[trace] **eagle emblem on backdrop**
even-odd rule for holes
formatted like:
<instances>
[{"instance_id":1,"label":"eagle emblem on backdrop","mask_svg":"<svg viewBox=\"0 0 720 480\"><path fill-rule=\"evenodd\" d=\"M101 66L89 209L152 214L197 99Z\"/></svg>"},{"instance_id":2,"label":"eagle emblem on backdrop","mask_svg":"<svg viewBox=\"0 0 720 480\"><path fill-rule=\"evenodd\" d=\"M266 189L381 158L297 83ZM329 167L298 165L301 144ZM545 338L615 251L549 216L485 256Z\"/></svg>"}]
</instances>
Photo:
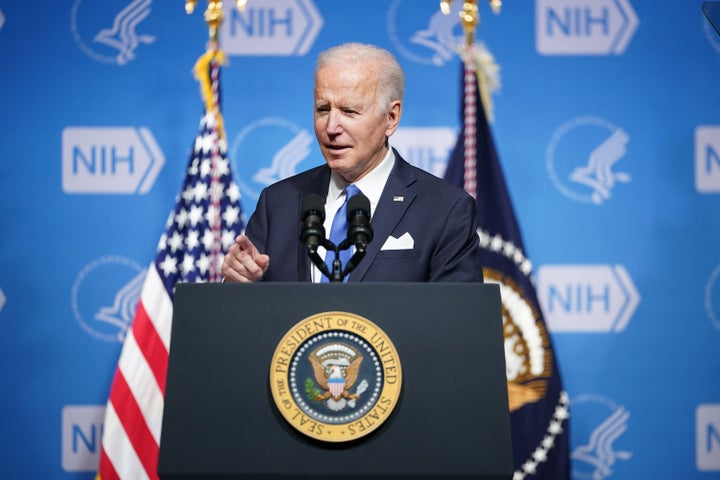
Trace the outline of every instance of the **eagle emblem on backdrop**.
<instances>
[{"instance_id":1,"label":"eagle emblem on backdrop","mask_svg":"<svg viewBox=\"0 0 720 480\"><path fill-rule=\"evenodd\" d=\"M544 323L538 321L540 317L535 307L528 300L515 282L498 271L485 268L484 273L487 282L500 284L502 303L501 308L502 316L509 404L511 413L529 403L536 402L544 396L547 388L547 378L551 375L552 355L549 349L549 339Z\"/></svg>"},{"instance_id":2,"label":"eagle emblem on backdrop","mask_svg":"<svg viewBox=\"0 0 720 480\"><path fill-rule=\"evenodd\" d=\"M554 473L555 466L543 466L551 455L567 456L569 405L569 397L562 387L550 337L547 331L534 287L531 262L525 256L522 249L509 240L504 240L499 234L491 235L479 229L478 233L481 246L485 252L487 265L483 270L485 282L498 284L500 289L509 409L511 413L511 419L516 470L513 479L520 480L535 478L535 474L548 468Z\"/></svg>"}]
</instances>

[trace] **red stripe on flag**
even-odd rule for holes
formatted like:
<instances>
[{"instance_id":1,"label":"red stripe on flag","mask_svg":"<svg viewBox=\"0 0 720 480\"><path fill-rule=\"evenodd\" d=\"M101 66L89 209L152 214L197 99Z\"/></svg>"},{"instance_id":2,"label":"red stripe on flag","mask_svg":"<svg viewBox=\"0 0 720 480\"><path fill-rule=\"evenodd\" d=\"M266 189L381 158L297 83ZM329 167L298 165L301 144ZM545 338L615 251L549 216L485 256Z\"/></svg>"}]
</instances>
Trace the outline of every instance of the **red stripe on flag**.
<instances>
[{"instance_id":1,"label":"red stripe on flag","mask_svg":"<svg viewBox=\"0 0 720 480\"><path fill-rule=\"evenodd\" d=\"M169 354L159 335L145 309L142 300L138 304L134 322L132 327L136 341L156 379L158 385L164 396L165 391L166 379Z\"/></svg>"},{"instance_id":2,"label":"red stripe on flag","mask_svg":"<svg viewBox=\"0 0 720 480\"><path fill-rule=\"evenodd\" d=\"M97 477L98 480L120 480L119 476L106 453L104 448L101 448L100 457L100 462L99 473Z\"/></svg>"},{"instance_id":3,"label":"red stripe on flag","mask_svg":"<svg viewBox=\"0 0 720 480\"><path fill-rule=\"evenodd\" d=\"M150 479L157 479L157 468L159 453L159 447L149 429L134 397L121 371L118 371L113 384L110 400L114 406L120 421L134 450L144 467Z\"/></svg>"},{"instance_id":4,"label":"red stripe on flag","mask_svg":"<svg viewBox=\"0 0 720 480\"><path fill-rule=\"evenodd\" d=\"M117 373L111 390L102 443L104 464L114 463L114 474L125 480L134 480L142 476L142 469L152 478L157 478L158 445L161 434L164 393L166 386L172 316L172 287L179 282L203 282L221 280L212 275L212 266L218 267L222 260L222 234L226 231L234 238L243 230L240 202L237 196L223 193L237 190L226 154L226 143L222 131L219 104L219 85L217 51L211 50L201 57L195 67L206 97L205 78L210 67L214 84L213 88L218 95L201 119L181 193L202 185L211 193L212 209L192 195L177 195L176 212L201 209L204 217L210 215L212 231L203 226L198 229L199 238L205 238L206 233L212 233L213 246L201 241L199 248L188 248L186 222L176 219L173 212L166 225L166 230L158 246L157 257L148 270L131 328L125 340ZM207 160L211 162L212 182L200 168ZM160 272L156 267L156 262L163 265ZM178 244L176 240L184 237L185 241ZM194 261L188 264L183 263L185 259ZM226 217L223 212L234 213ZM216 59L206 65L208 59ZM207 106L210 100L203 98Z\"/></svg>"}]
</instances>

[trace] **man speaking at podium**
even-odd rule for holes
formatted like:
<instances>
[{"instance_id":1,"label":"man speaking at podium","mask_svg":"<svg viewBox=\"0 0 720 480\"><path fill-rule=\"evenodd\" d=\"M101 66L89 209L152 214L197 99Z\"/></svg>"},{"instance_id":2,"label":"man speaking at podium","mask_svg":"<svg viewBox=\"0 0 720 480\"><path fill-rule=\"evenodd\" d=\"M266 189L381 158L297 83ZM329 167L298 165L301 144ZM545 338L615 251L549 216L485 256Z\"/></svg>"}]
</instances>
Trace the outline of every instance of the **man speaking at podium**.
<instances>
[{"instance_id":1,"label":"man speaking at podium","mask_svg":"<svg viewBox=\"0 0 720 480\"><path fill-rule=\"evenodd\" d=\"M479 282L483 280L476 226L477 217L474 199L462 190L406 162L389 144L389 137L397 130L401 117L405 75L395 57L386 50L370 45L350 43L331 48L319 55L315 71L314 102L314 124L315 134L326 164L275 183L262 191L255 211L249 220L245 234L238 237L225 256L222 271L225 282L283 281L316 282L327 281L326 275L309 258L307 245L301 239L301 222L305 199L310 195L318 195L324 202L323 232L331 232L335 215L339 210L338 220L345 214L346 190L352 195L360 192L368 199L371 212L372 240L367 246L364 257L344 280L354 282ZM326 253L321 246L317 254Z\"/></svg>"}]
</instances>

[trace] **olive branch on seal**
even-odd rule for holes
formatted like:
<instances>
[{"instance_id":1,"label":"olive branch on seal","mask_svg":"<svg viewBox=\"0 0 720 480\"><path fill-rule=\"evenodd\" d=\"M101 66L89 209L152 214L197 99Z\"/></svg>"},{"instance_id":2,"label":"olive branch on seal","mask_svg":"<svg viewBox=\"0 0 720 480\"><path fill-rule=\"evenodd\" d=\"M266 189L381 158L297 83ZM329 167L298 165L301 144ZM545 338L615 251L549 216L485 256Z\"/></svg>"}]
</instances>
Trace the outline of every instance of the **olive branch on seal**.
<instances>
[{"instance_id":1,"label":"olive branch on seal","mask_svg":"<svg viewBox=\"0 0 720 480\"><path fill-rule=\"evenodd\" d=\"M308 377L305 382L305 391L308 399L312 401L316 401L319 396L323 395L321 391L317 389L312 379Z\"/></svg>"}]
</instances>

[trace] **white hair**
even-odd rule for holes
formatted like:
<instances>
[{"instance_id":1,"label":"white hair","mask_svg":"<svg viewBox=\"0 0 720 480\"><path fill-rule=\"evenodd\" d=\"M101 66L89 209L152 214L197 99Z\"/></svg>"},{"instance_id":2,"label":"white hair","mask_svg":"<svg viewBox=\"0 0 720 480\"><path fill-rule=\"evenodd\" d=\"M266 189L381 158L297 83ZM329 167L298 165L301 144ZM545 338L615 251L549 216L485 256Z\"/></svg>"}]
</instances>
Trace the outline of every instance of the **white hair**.
<instances>
[{"instance_id":1,"label":"white hair","mask_svg":"<svg viewBox=\"0 0 720 480\"><path fill-rule=\"evenodd\" d=\"M398 61L389 51L373 45L358 43L345 43L321 52L318 56L315 71L315 75L320 68L331 65L340 66L355 63L363 63L375 66L378 75L379 87L377 101L381 107L387 110L393 101L402 101L404 93L404 73Z\"/></svg>"}]
</instances>

